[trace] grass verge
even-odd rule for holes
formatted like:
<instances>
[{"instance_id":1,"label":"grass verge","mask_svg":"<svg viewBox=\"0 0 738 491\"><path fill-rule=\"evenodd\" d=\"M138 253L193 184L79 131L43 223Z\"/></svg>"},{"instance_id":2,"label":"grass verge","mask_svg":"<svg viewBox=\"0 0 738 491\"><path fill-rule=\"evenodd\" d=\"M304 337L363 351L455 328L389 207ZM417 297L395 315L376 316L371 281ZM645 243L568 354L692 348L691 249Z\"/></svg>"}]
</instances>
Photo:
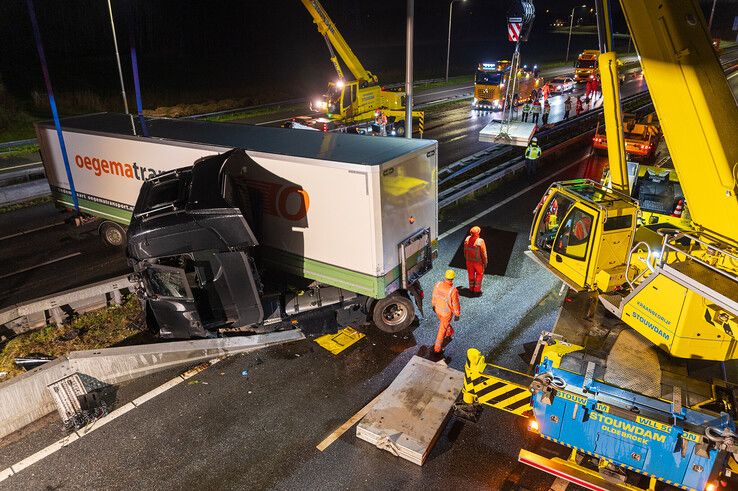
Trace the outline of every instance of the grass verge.
<instances>
[{"instance_id":1,"label":"grass verge","mask_svg":"<svg viewBox=\"0 0 738 491\"><path fill-rule=\"evenodd\" d=\"M41 196L43 197L36 198L29 200L21 202L11 204L3 206L0 206L0 214L6 213L29 207L51 202L53 197L49 196Z\"/></svg>"},{"instance_id":2,"label":"grass verge","mask_svg":"<svg viewBox=\"0 0 738 491\"><path fill-rule=\"evenodd\" d=\"M145 324L139 303L135 295L129 295L120 306L115 306L79 315L70 322L60 327L49 325L42 328L21 334L9 340L0 350L0 372L8 372L0 381L5 381L26 371L14 364L14 358L36 353L56 357L64 355L72 351L104 348L118 344L128 338L141 333Z\"/></svg>"}]
</instances>

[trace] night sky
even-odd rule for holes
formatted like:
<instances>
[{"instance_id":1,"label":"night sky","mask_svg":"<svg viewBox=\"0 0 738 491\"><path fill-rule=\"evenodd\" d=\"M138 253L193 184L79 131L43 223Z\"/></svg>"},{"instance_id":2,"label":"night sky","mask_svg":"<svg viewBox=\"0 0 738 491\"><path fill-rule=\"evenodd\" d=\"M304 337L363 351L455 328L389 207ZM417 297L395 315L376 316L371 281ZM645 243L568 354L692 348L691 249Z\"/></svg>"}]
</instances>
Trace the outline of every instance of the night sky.
<instances>
[{"instance_id":1,"label":"night sky","mask_svg":"<svg viewBox=\"0 0 738 491\"><path fill-rule=\"evenodd\" d=\"M131 28L138 52L145 106L254 95L256 101L290 98L320 93L334 73L325 44L299 0L236 1L174 0L112 0L127 83L132 94L129 51ZM117 95L117 76L106 0L34 0L56 91L89 91L111 99ZM366 67L386 82L402 80L404 67L405 1L323 0L324 6ZM478 61L509 57L514 45L506 40L506 15L516 2L496 0L468 0L454 5L451 74L471 73ZM42 91L43 84L24 0L3 0L0 4L0 76L8 89L20 99L27 99L32 90ZM449 0L416 0L415 65L417 78L439 77L444 73ZM566 20L571 7L581 2L540 0L536 2L537 15L530 41L523 49L524 63L538 63L564 57L567 36L549 33L550 25L557 18ZM729 34L737 2L719 0L715 26ZM596 46L596 37L575 36L572 41L572 51ZM619 13L615 14L616 31L625 29ZM582 8L583 23L595 22Z\"/></svg>"}]
</instances>

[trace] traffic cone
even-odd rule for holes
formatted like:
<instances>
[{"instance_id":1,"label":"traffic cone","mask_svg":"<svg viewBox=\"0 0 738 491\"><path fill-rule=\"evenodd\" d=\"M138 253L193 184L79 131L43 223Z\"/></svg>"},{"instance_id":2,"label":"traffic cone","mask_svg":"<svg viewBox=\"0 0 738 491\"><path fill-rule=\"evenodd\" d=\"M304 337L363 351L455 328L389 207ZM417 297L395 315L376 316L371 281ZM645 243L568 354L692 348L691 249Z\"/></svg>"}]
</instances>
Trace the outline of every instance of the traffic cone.
<instances>
[{"instance_id":1,"label":"traffic cone","mask_svg":"<svg viewBox=\"0 0 738 491\"><path fill-rule=\"evenodd\" d=\"M683 204L684 200L683 199L679 199L676 207L671 215L672 217L676 217L679 218L682 216L683 208Z\"/></svg>"}]
</instances>

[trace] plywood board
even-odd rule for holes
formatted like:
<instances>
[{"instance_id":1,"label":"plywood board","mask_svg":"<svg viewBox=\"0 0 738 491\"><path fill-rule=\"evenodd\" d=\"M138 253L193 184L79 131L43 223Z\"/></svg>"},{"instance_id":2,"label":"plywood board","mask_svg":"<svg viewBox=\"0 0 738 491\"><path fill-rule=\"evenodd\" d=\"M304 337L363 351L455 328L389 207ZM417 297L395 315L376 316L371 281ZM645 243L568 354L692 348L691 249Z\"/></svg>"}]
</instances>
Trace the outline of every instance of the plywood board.
<instances>
[{"instance_id":1,"label":"plywood board","mask_svg":"<svg viewBox=\"0 0 738 491\"><path fill-rule=\"evenodd\" d=\"M391 453L419 465L423 464L442 430L462 387L463 381L463 373L448 367L442 363L435 363L415 355L385 391L357 427L357 437Z\"/></svg>"},{"instance_id":2,"label":"plywood board","mask_svg":"<svg viewBox=\"0 0 738 491\"><path fill-rule=\"evenodd\" d=\"M536 124L517 121L503 124L498 121L493 121L484 127L479 134L479 142L505 144L510 145L527 147L531 138L535 132L536 128Z\"/></svg>"}]
</instances>

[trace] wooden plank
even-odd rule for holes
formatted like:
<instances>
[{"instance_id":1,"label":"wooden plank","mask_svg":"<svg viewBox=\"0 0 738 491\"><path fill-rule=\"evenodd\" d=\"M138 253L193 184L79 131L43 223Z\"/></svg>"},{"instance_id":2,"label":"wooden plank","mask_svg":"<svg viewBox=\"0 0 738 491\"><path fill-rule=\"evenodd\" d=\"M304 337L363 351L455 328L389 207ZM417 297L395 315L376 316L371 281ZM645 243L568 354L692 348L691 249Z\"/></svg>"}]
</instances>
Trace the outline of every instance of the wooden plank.
<instances>
[{"instance_id":1,"label":"wooden plank","mask_svg":"<svg viewBox=\"0 0 738 491\"><path fill-rule=\"evenodd\" d=\"M317 449L322 452L362 418L364 417L380 398L384 392L382 392L345 422L335 430L316 446Z\"/></svg>"},{"instance_id":2,"label":"wooden plank","mask_svg":"<svg viewBox=\"0 0 738 491\"><path fill-rule=\"evenodd\" d=\"M419 357L414 356L388 388L380 395L378 400L357 427L357 437L391 453L419 465L423 464L441 432L461 389L463 382L463 373Z\"/></svg>"}]
</instances>

